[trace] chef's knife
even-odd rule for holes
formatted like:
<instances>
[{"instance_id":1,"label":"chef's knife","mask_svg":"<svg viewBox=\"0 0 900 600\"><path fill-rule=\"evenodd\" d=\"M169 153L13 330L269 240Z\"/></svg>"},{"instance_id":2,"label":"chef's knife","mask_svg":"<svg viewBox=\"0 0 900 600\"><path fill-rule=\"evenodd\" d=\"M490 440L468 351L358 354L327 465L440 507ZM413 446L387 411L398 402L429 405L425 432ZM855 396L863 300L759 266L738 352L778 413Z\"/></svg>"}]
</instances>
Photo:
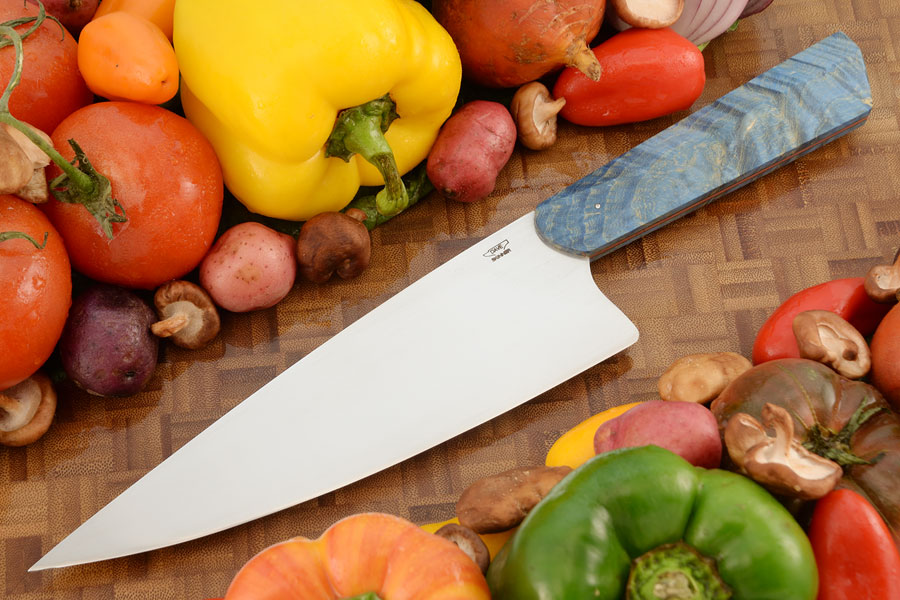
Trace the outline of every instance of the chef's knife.
<instances>
[{"instance_id":1,"label":"chef's knife","mask_svg":"<svg viewBox=\"0 0 900 600\"><path fill-rule=\"evenodd\" d=\"M501 414L585 370L636 342L638 333L633 324L594 285L589 262L860 126L871 111L871 97L861 52L846 35L837 32L670 127L540 204L536 209L452 259L362 317L239 404L90 518L36 563L31 570L61 567L133 554L197 538L279 511L353 482L402 461Z\"/></svg>"}]
</instances>

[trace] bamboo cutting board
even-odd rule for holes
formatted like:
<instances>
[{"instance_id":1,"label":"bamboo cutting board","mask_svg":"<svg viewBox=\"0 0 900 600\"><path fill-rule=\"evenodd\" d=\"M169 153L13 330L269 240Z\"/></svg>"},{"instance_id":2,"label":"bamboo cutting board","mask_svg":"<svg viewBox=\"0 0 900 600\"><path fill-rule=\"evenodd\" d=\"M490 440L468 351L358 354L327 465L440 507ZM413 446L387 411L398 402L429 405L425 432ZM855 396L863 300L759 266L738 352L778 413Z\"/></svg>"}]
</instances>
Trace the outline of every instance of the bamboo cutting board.
<instances>
[{"instance_id":1,"label":"bamboo cutting board","mask_svg":"<svg viewBox=\"0 0 900 600\"><path fill-rule=\"evenodd\" d=\"M27 448L0 448L0 596L12 600L202 599L222 596L236 570L259 549L296 535L315 537L340 517L363 511L384 511L423 523L451 518L458 494L475 479L513 467L542 463L547 449L562 432L592 414L615 405L656 398L656 379L675 358L694 352L733 351L749 356L755 332L774 308L795 291L833 278L861 276L874 264L889 262L900 244L900 4L894 0L777 0L765 11L742 21L738 29L712 42L704 51L708 84L693 111L830 34L842 30L860 46L866 61L875 107L863 128L688 216L591 264L597 285L638 325L642 339L627 351L494 420L407 461L350 486L285 511L203 539L132 557L48 572L25 572L40 556L128 486L256 389L361 315L479 239L533 209L537 203L688 114L682 113L640 124L594 129L562 124L558 144L543 153L517 149L489 199L467 206L431 197L374 231L371 267L357 280L320 285L298 282L289 297L275 308L245 315L223 314L223 332L210 347L193 353L164 343L155 375L144 394L124 399L97 399L63 385L55 425L41 441ZM364 377L368 365L347 365L347 376ZM402 366L396 373L397 385L403 385ZM503 305L486 305L485 310L503 310ZM447 377L462 376L448 368Z\"/></svg>"}]
</instances>

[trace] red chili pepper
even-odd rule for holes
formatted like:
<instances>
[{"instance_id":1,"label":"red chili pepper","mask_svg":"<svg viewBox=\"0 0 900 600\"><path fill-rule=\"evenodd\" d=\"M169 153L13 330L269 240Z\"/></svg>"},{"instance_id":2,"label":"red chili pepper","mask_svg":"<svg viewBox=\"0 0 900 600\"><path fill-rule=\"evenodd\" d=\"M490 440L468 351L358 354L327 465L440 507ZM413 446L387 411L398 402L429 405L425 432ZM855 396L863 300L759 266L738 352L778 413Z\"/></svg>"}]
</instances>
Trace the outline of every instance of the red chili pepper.
<instances>
[{"instance_id":1,"label":"red chili pepper","mask_svg":"<svg viewBox=\"0 0 900 600\"><path fill-rule=\"evenodd\" d=\"M796 340L793 333L792 324L794 318L798 313L808 310L827 310L837 314L849 322L865 337L871 335L892 305L876 303L867 296L864 287L864 277L831 280L797 292L778 307L762 326L757 334L752 351L752 360L754 364L780 358L796 358L800 356Z\"/></svg>"},{"instance_id":2,"label":"red chili pepper","mask_svg":"<svg viewBox=\"0 0 900 600\"><path fill-rule=\"evenodd\" d=\"M602 67L601 78L595 82L573 67L563 69L553 89L554 98L564 97L567 102L559 114L572 123L590 126L601 126L644 121L689 108L702 92L705 84L704 58L697 46L670 29L646 29L632 28L617 34L595 47L593 51Z\"/></svg>"},{"instance_id":3,"label":"red chili pepper","mask_svg":"<svg viewBox=\"0 0 900 600\"><path fill-rule=\"evenodd\" d=\"M877 511L863 496L849 489L836 489L817 501L809 528L809 536L819 572L819 589L817 600L890 600L900 598L900 554L885 523Z\"/></svg>"}]
</instances>

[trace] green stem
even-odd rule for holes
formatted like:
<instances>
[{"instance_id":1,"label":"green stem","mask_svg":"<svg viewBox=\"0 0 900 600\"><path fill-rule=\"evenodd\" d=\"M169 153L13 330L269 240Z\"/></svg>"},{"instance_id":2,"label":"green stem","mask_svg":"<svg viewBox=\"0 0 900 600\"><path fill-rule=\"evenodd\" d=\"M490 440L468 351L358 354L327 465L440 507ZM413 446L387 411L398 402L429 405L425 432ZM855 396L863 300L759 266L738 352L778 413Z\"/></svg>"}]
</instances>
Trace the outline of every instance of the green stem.
<instances>
[{"instance_id":1,"label":"green stem","mask_svg":"<svg viewBox=\"0 0 900 600\"><path fill-rule=\"evenodd\" d=\"M349 600L381 600L379 596L373 592L369 592L364 594L359 595L346 599Z\"/></svg>"},{"instance_id":2,"label":"green stem","mask_svg":"<svg viewBox=\"0 0 900 600\"><path fill-rule=\"evenodd\" d=\"M325 147L325 157L338 157L347 162L354 154L358 154L378 169L387 185L376 197L376 205L379 212L386 216L396 215L409 205L409 198L397 167L393 152L384 136L391 122L398 117L395 104L387 94L379 98L358 106L341 111Z\"/></svg>"},{"instance_id":3,"label":"green stem","mask_svg":"<svg viewBox=\"0 0 900 600\"><path fill-rule=\"evenodd\" d=\"M695 549L681 542L661 546L650 551L634 560L627 585L627 597L633 600L726 600L732 597L731 591L720 578L714 562L698 553Z\"/></svg>"},{"instance_id":4,"label":"green stem","mask_svg":"<svg viewBox=\"0 0 900 600\"><path fill-rule=\"evenodd\" d=\"M0 35L12 41L15 51L15 60L13 73L0 99L0 122L7 124L21 132L48 156L64 172L50 183L50 190L56 199L62 202L82 204L97 220L107 237L113 239L112 223L128 221L124 213L124 209L118 201L112 198L109 179L94 169L83 152L74 140L68 140L75 153L75 159L70 163L51 145L29 127L11 115L8 104L12 92L20 82L24 61L24 51L20 34L7 24L0 24Z\"/></svg>"},{"instance_id":5,"label":"green stem","mask_svg":"<svg viewBox=\"0 0 900 600\"><path fill-rule=\"evenodd\" d=\"M884 407L872 406L873 403L861 402L846 425L837 434L817 423L807 429L806 439L803 443L804 447L814 453L829 459L844 467L861 464L870 464L871 462L855 455L851 450L851 440L856 431L871 418L886 409Z\"/></svg>"},{"instance_id":6,"label":"green stem","mask_svg":"<svg viewBox=\"0 0 900 600\"><path fill-rule=\"evenodd\" d=\"M408 209L430 193L435 188L427 177L426 162L424 161L403 178L408 197ZM384 215L377 209L377 194L357 195L344 210L355 208L362 210L366 213L366 219L362 222L370 231L388 221L396 215Z\"/></svg>"},{"instance_id":7,"label":"green stem","mask_svg":"<svg viewBox=\"0 0 900 600\"><path fill-rule=\"evenodd\" d=\"M49 233L45 231L44 234L43 243L39 244L29 235L23 232L13 231L8 231L4 232L0 232L0 243L12 239L25 239L33 244L38 250L42 250L46 245Z\"/></svg>"},{"instance_id":8,"label":"green stem","mask_svg":"<svg viewBox=\"0 0 900 600\"><path fill-rule=\"evenodd\" d=\"M0 23L0 26L16 27L30 23L34 24L20 36L23 40L27 38L38 29L44 20L48 18L57 23L61 31L62 39L65 39L65 29L61 22L56 17L46 14L43 3L38 0L39 15L35 16L23 17ZM0 49L13 44L13 40L0 40Z\"/></svg>"}]
</instances>

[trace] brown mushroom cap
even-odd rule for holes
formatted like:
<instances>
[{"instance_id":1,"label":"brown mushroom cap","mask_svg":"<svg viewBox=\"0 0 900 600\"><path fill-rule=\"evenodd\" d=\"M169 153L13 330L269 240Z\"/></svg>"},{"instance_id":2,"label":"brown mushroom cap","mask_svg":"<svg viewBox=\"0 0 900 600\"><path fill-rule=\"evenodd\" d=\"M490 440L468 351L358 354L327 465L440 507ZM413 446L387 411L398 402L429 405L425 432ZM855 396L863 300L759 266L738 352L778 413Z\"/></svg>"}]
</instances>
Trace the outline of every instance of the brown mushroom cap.
<instances>
[{"instance_id":1,"label":"brown mushroom cap","mask_svg":"<svg viewBox=\"0 0 900 600\"><path fill-rule=\"evenodd\" d=\"M460 523L478 533L494 533L508 530L519 524L533 507L562 479L572 470L569 466L537 467L512 469L493 476L480 479L463 491L456 505L456 513Z\"/></svg>"},{"instance_id":2,"label":"brown mushroom cap","mask_svg":"<svg viewBox=\"0 0 900 600\"><path fill-rule=\"evenodd\" d=\"M369 263L371 252L371 242L368 230L362 222L366 214L361 211L345 212L324 212L313 217L304 224L298 236L297 253L299 268L305 278L316 283L325 283L335 274L344 279L356 277L363 272Z\"/></svg>"},{"instance_id":3,"label":"brown mushroom cap","mask_svg":"<svg viewBox=\"0 0 900 600\"><path fill-rule=\"evenodd\" d=\"M794 430L793 419L785 409L768 402L761 411L764 424L774 430L776 436L770 437L761 423L747 413L738 413L729 419L724 434L726 447L732 460L750 477L773 492L808 500L822 497L834 488L843 475L841 467L835 462L809 451L793 438Z\"/></svg>"},{"instance_id":4,"label":"brown mushroom cap","mask_svg":"<svg viewBox=\"0 0 900 600\"><path fill-rule=\"evenodd\" d=\"M454 543L474 561L482 573L486 573L490 563L490 553L486 545L479 535L469 528L455 523L448 523L437 530L434 534L449 540Z\"/></svg>"},{"instance_id":5,"label":"brown mushroom cap","mask_svg":"<svg viewBox=\"0 0 900 600\"><path fill-rule=\"evenodd\" d=\"M151 325L151 332L160 337L169 337L176 345L188 349L199 349L208 344L220 331L220 318L211 297L200 287L188 281L176 280L169 282L158 288L154 296L154 302L159 321Z\"/></svg>"},{"instance_id":6,"label":"brown mushroom cap","mask_svg":"<svg viewBox=\"0 0 900 600\"><path fill-rule=\"evenodd\" d=\"M57 401L56 393L48 377L40 373L36 373L27 379L12 387L0 392L0 444L11 446L24 446L37 440L48 430L54 417Z\"/></svg>"},{"instance_id":7,"label":"brown mushroom cap","mask_svg":"<svg viewBox=\"0 0 900 600\"><path fill-rule=\"evenodd\" d=\"M798 313L793 320L792 327L798 346L800 356L826 364L845 377L855 379L865 376L871 368L871 352L864 338L855 327L834 312L822 310L810 310Z\"/></svg>"},{"instance_id":8,"label":"brown mushroom cap","mask_svg":"<svg viewBox=\"0 0 900 600\"><path fill-rule=\"evenodd\" d=\"M642 28L660 28L667 27L675 23L682 14L684 6L684 0L612 0L611 4L616 16L630 26Z\"/></svg>"},{"instance_id":9,"label":"brown mushroom cap","mask_svg":"<svg viewBox=\"0 0 900 600\"><path fill-rule=\"evenodd\" d=\"M873 301L881 303L896 303L900 297L900 249L895 255L893 264L889 265L878 265L871 268L867 273L864 284L864 288L867 294Z\"/></svg>"},{"instance_id":10,"label":"brown mushroom cap","mask_svg":"<svg viewBox=\"0 0 900 600\"><path fill-rule=\"evenodd\" d=\"M557 115L562 109L566 102L565 98L553 99L547 87L540 82L534 81L521 86L513 96L510 107L510 111L516 124L519 141L526 147L533 150L540 150L545 149L553 145L557 138Z\"/></svg>"}]
</instances>

